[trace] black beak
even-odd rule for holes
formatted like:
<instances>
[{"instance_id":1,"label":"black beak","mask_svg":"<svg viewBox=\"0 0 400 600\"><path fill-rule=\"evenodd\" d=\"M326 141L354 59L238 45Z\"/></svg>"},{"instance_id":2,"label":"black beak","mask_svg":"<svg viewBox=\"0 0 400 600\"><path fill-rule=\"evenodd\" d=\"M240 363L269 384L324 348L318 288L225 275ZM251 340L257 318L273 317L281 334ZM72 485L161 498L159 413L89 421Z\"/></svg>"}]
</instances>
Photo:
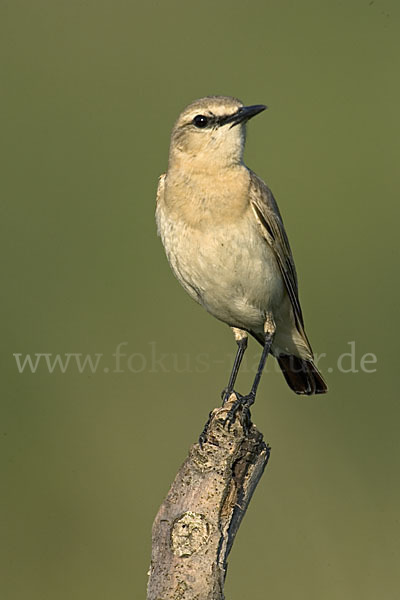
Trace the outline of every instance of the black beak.
<instances>
[{"instance_id":1,"label":"black beak","mask_svg":"<svg viewBox=\"0 0 400 600\"><path fill-rule=\"evenodd\" d=\"M264 105L253 105L239 108L237 112L227 117L222 117L220 120L220 125L223 125L231 123L231 127L247 121L251 118L263 111L268 107Z\"/></svg>"}]
</instances>

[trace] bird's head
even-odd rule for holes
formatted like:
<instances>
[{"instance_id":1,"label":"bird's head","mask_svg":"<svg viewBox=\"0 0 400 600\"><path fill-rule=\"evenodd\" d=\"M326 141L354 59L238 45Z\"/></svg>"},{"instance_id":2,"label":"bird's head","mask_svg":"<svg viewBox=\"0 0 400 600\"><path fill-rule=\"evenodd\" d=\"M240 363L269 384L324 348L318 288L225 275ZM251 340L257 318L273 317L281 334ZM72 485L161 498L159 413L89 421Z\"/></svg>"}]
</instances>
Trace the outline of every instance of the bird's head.
<instances>
[{"instance_id":1,"label":"bird's head","mask_svg":"<svg viewBox=\"0 0 400 600\"><path fill-rule=\"evenodd\" d=\"M242 162L245 137L245 125L248 120L267 108L263 105L244 106L242 102L235 98L222 96L210 96L195 101L185 108L178 118L174 126L171 137L170 156L170 163L187 161L187 165L195 169L208 169L212 164L218 168L231 166Z\"/></svg>"}]
</instances>

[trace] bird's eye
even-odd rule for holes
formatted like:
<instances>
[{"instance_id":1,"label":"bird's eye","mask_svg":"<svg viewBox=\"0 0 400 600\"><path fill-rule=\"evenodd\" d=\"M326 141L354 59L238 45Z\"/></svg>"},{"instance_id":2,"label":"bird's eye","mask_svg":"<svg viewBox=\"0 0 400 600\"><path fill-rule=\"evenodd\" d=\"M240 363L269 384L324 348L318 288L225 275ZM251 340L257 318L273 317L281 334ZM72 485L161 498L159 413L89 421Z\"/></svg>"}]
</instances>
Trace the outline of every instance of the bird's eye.
<instances>
[{"instance_id":1,"label":"bird's eye","mask_svg":"<svg viewBox=\"0 0 400 600\"><path fill-rule=\"evenodd\" d=\"M193 121L192 121L195 126L199 128L204 128L208 125L209 121L209 118L203 115L196 115L193 119Z\"/></svg>"}]
</instances>

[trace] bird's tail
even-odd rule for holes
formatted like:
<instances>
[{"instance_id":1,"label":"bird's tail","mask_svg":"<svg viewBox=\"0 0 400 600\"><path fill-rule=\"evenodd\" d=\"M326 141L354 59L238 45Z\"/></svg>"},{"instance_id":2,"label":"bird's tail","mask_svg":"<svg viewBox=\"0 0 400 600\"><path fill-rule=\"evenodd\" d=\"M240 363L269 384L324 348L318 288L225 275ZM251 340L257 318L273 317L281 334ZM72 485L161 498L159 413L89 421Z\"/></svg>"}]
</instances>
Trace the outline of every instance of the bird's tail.
<instances>
[{"instance_id":1,"label":"bird's tail","mask_svg":"<svg viewBox=\"0 0 400 600\"><path fill-rule=\"evenodd\" d=\"M328 390L326 383L317 368L311 360L304 359L291 355L280 355L277 359L284 376L289 386L295 393L308 395L326 393Z\"/></svg>"},{"instance_id":2,"label":"bird's tail","mask_svg":"<svg viewBox=\"0 0 400 600\"><path fill-rule=\"evenodd\" d=\"M321 374L311 359L303 359L294 355L285 354L281 354L276 357L288 385L296 394L308 395L326 393L328 388ZM262 334L257 333L252 331L251 333L262 346L264 342Z\"/></svg>"}]
</instances>

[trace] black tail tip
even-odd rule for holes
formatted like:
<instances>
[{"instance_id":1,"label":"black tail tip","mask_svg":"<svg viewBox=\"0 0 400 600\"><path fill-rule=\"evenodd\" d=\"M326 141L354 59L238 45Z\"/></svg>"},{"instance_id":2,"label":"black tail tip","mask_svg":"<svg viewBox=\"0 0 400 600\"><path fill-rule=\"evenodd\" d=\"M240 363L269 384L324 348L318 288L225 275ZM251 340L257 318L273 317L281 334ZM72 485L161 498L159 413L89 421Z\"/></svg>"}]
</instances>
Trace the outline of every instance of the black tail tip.
<instances>
[{"instance_id":1,"label":"black tail tip","mask_svg":"<svg viewBox=\"0 0 400 600\"><path fill-rule=\"evenodd\" d=\"M282 355L278 357L278 362L285 378L289 386L295 393L303 395L322 394L328 392L328 387L321 374L311 360L302 359L293 355Z\"/></svg>"}]
</instances>

